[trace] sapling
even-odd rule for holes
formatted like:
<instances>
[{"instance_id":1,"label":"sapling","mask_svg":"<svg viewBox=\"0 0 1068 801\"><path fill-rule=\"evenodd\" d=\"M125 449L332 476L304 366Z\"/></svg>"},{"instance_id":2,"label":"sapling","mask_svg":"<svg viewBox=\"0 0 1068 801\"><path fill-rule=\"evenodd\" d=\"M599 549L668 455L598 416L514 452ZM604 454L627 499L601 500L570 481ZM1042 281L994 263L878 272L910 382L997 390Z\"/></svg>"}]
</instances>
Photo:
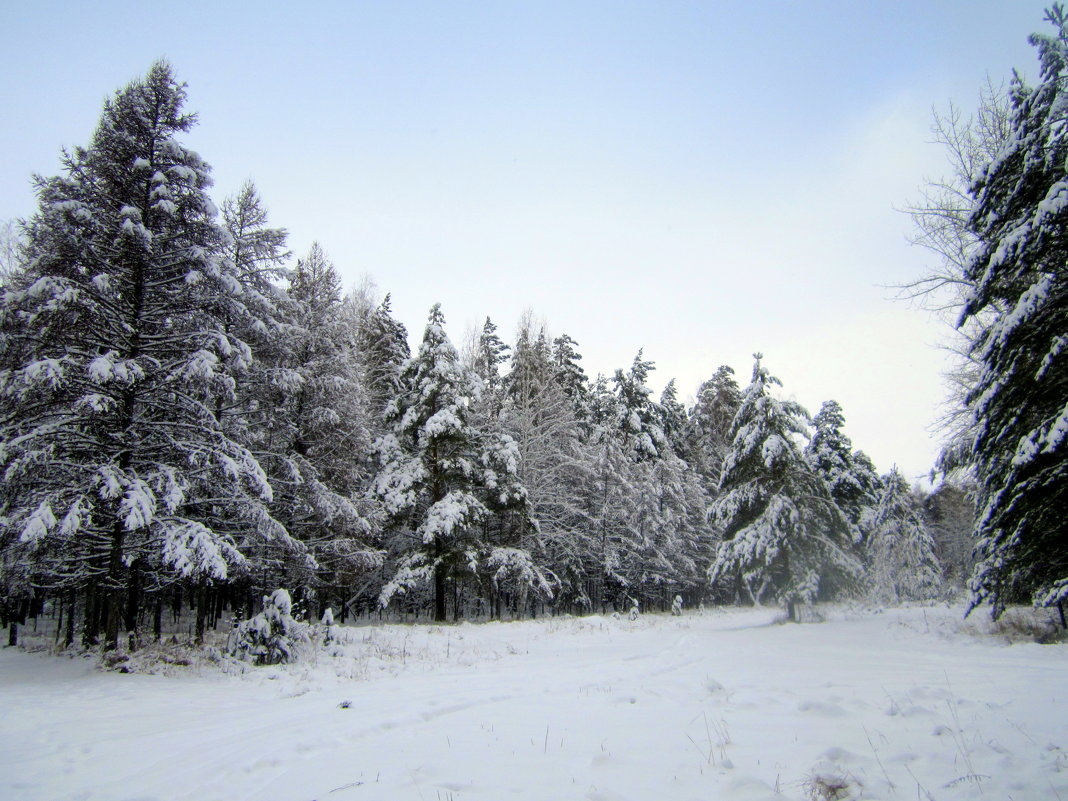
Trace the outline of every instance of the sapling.
<instances>
[{"instance_id":1,"label":"sapling","mask_svg":"<svg viewBox=\"0 0 1068 801\"><path fill-rule=\"evenodd\" d=\"M249 660L258 665L270 665L290 662L296 655L296 651L299 646L308 644L310 640L307 625L294 619L292 600L286 589L277 589L268 596L263 596L264 610L247 621L241 622L232 633L229 650L232 655Z\"/></svg>"}]
</instances>

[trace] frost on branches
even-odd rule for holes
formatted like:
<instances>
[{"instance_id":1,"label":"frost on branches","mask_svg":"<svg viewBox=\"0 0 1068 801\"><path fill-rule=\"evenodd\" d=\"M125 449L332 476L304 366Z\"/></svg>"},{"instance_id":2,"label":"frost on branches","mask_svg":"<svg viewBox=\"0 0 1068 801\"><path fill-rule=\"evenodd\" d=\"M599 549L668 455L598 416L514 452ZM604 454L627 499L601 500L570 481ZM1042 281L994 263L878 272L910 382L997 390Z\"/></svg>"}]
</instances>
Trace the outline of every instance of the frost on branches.
<instances>
[{"instance_id":1,"label":"frost on branches","mask_svg":"<svg viewBox=\"0 0 1068 801\"><path fill-rule=\"evenodd\" d=\"M1068 600L1068 370L1068 86L1068 17L1059 3L1046 14L1056 33L1031 36L1042 66L1039 86L1028 88L1017 75L1012 87L1012 132L997 158L988 166L974 188L976 204L969 224L982 243L966 274L975 287L961 315L961 326L989 317L991 321L974 342L971 354L981 371L968 400L977 425L974 453L979 488L977 530L979 560L972 580L973 606L989 601L997 617L1008 603L1030 600L1041 606L1061 606Z\"/></svg>"},{"instance_id":2,"label":"frost on branches","mask_svg":"<svg viewBox=\"0 0 1068 801\"><path fill-rule=\"evenodd\" d=\"M732 446L725 459L719 496L708 511L711 518L723 528L724 536L708 574L712 582L732 582L740 596L756 602L807 602L832 598L852 589L863 572L851 539L852 526L831 498L823 480L816 475L803 457L794 438L806 435L808 415L799 404L774 397L769 388L781 384L761 364L757 353L752 381L745 391L731 431Z\"/></svg>"}]
</instances>

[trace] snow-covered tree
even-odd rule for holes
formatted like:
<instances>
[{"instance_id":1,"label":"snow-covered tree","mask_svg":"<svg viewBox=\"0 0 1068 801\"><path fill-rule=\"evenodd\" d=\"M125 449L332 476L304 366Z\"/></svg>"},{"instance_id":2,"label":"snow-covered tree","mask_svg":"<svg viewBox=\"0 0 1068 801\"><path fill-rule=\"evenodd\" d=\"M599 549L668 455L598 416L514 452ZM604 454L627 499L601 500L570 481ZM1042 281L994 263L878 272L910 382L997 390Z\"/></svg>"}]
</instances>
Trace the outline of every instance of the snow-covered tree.
<instances>
[{"instance_id":1,"label":"snow-covered tree","mask_svg":"<svg viewBox=\"0 0 1068 801\"><path fill-rule=\"evenodd\" d=\"M882 481L883 491L871 519L870 533L865 544L869 592L874 599L886 603L930 599L942 594L943 581L941 567L935 553L935 544L918 504L910 492L908 484L896 467Z\"/></svg>"},{"instance_id":2,"label":"snow-covered tree","mask_svg":"<svg viewBox=\"0 0 1068 801\"><path fill-rule=\"evenodd\" d=\"M832 498L862 537L866 529L865 518L879 501L879 480L872 467L855 457L850 439L842 430L845 420L841 406L834 399L825 402L813 420L814 431L804 454L815 471L827 484Z\"/></svg>"},{"instance_id":3,"label":"snow-covered tree","mask_svg":"<svg viewBox=\"0 0 1068 801\"><path fill-rule=\"evenodd\" d=\"M617 410L619 417L617 423L626 450L637 460L657 457L669 447L666 437L660 425L663 415L658 405L651 400L652 389L647 385L648 374L656 368L654 362L643 358L643 353L640 349L629 370L625 372L621 369L616 370L613 380L618 401Z\"/></svg>"},{"instance_id":4,"label":"snow-covered tree","mask_svg":"<svg viewBox=\"0 0 1068 801\"><path fill-rule=\"evenodd\" d=\"M575 601L585 606L582 541L585 522L581 491L585 452L580 443L580 428L571 399L558 381L545 324L536 323L530 314L524 314L520 321L509 372L503 379L507 394L501 417L502 429L515 440L519 454L519 479L528 492L530 513L538 528L532 534L561 585L556 597L566 602Z\"/></svg>"},{"instance_id":5,"label":"snow-covered tree","mask_svg":"<svg viewBox=\"0 0 1068 801\"><path fill-rule=\"evenodd\" d=\"M358 322L340 294L340 281L334 266L319 243L313 243L307 255L297 262L288 291L291 320L269 366L269 391L260 396L257 447L275 490L274 514L297 539L309 547L328 584L353 583L363 570L381 565L381 554L372 545L372 511L360 506L369 484L371 467L369 406L356 345ZM306 586L313 584L311 574L289 578Z\"/></svg>"},{"instance_id":6,"label":"snow-covered tree","mask_svg":"<svg viewBox=\"0 0 1068 801\"><path fill-rule=\"evenodd\" d=\"M568 396L574 407L576 417L581 420L585 418L588 394L588 377L579 362L583 359L577 348L579 344L565 333L553 339L552 356L556 381Z\"/></svg>"},{"instance_id":7,"label":"snow-covered tree","mask_svg":"<svg viewBox=\"0 0 1068 801\"><path fill-rule=\"evenodd\" d=\"M835 597L853 589L862 572L851 538L852 526L830 496L826 485L805 460L795 439L807 433L809 415L798 403L774 397L772 387L782 385L761 364L757 353L752 381L745 391L731 430L732 446L724 463L719 495L710 508L709 515L723 530L723 538L708 576L713 583L732 579L741 594L755 601L811 601Z\"/></svg>"},{"instance_id":8,"label":"snow-covered tree","mask_svg":"<svg viewBox=\"0 0 1068 801\"><path fill-rule=\"evenodd\" d=\"M693 467L702 477L706 490L713 493L717 491L720 481L722 464L731 445L730 436L731 427L741 401L741 391L734 377L734 369L721 364L710 379L700 384L695 403L689 413L689 444L686 451L687 459Z\"/></svg>"},{"instance_id":9,"label":"snow-covered tree","mask_svg":"<svg viewBox=\"0 0 1068 801\"><path fill-rule=\"evenodd\" d=\"M265 510L273 494L260 465L247 449L227 436L214 411L235 399L235 376L251 362L250 347L227 329L227 322L245 316L244 284L232 261L217 255L229 236L215 221L217 210L205 191L211 182L209 165L176 139L193 125L194 117L182 111L187 93L165 62L156 62L143 80L135 80L108 100L90 146L63 153L63 176L36 179L39 207L28 226L27 264L19 281L4 292L0 306L0 397L4 398L0 434L5 549L15 551L42 587L68 587L87 594L86 638L93 641L102 615L108 647L116 647L126 589L143 576L182 576L200 580L225 580L244 566L243 541L266 538L290 545L288 534Z\"/></svg>"},{"instance_id":10,"label":"snow-covered tree","mask_svg":"<svg viewBox=\"0 0 1068 801\"><path fill-rule=\"evenodd\" d=\"M459 355L444 331L444 318L438 304L432 308L419 351L401 371L401 393L385 415L393 430L376 443L381 467L374 484L402 538L400 562L395 574L382 590L381 602L386 605L394 595L429 582L433 588L435 620L446 620L446 582L451 579L516 580L547 594L552 591L548 580L527 551L487 534L492 517L515 511L525 525L526 491L517 481L518 451L513 440L500 434L485 438L469 424L469 409L481 390L481 380L463 367Z\"/></svg>"},{"instance_id":11,"label":"snow-covered tree","mask_svg":"<svg viewBox=\"0 0 1068 801\"><path fill-rule=\"evenodd\" d=\"M685 407L679 402L676 381L673 377L668 381L663 390L657 407L658 417L658 423L667 443L674 454L681 457L685 455L687 446L686 439L688 428L688 420Z\"/></svg>"},{"instance_id":12,"label":"snow-covered tree","mask_svg":"<svg viewBox=\"0 0 1068 801\"><path fill-rule=\"evenodd\" d=\"M1012 134L974 187L977 201L969 223L981 243L965 274L975 286L962 311L961 326L989 314L994 318L975 340L971 353L981 370L968 400L977 424L974 452L979 495L977 528L979 562L972 580L973 606L988 600L996 617L1008 602L1029 599L1040 606L1063 606L1068 596L1068 414L1068 149L1068 18L1062 5L1055 4L1046 15L1055 28L1054 35L1032 35L1041 66L1040 84L1028 88L1017 75L1012 84Z\"/></svg>"},{"instance_id":13,"label":"snow-covered tree","mask_svg":"<svg viewBox=\"0 0 1068 801\"><path fill-rule=\"evenodd\" d=\"M25 239L18 221L14 220L2 220L0 224L0 287L4 286L12 275L23 266L23 250Z\"/></svg>"},{"instance_id":14,"label":"snow-covered tree","mask_svg":"<svg viewBox=\"0 0 1068 801\"><path fill-rule=\"evenodd\" d=\"M503 392L503 381L500 370L502 365L508 361L509 346L502 341L497 333L497 327L488 316L478 337L475 353L473 355L473 367L475 372L483 382L483 398L489 407L489 411L492 416L499 415Z\"/></svg>"},{"instance_id":15,"label":"snow-covered tree","mask_svg":"<svg viewBox=\"0 0 1068 801\"><path fill-rule=\"evenodd\" d=\"M231 655L250 661L257 665L270 665L286 663L295 659L302 648L307 648L311 641L311 626L293 618L293 603L289 592L284 589L276 589L271 594L263 596L263 608L261 612L249 619L241 622L232 634L228 646Z\"/></svg>"},{"instance_id":16,"label":"snow-covered tree","mask_svg":"<svg viewBox=\"0 0 1068 801\"><path fill-rule=\"evenodd\" d=\"M358 350L361 355L371 408L372 416L379 422L386 409L401 392L400 371L410 357L407 328L392 316L391 295L387 294L383 300L367 315L360 314L361 321L358 333Z\"/></svg>"}]
</instances>

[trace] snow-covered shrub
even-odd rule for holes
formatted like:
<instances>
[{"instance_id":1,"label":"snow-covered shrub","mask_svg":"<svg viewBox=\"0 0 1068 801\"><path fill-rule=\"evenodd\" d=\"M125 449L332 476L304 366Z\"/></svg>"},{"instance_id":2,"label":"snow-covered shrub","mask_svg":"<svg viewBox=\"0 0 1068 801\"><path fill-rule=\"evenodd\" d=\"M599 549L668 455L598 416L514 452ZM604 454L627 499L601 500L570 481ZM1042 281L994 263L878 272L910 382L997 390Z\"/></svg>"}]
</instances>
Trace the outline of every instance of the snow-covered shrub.
<instances>
[{"instance_id":1,"label":"snow-covered shrub","mask_svg":"<svg viewBox=\"0 0 1068 801\"><path fill-rule=\"evenodd\" d=\"M294 659L299 648L310 643L309 626L294 619L292 615L292 598L285 589L277 589L268 596L264 596L264 611L237 626L231 637L229 648L231 654L259 665L271 665L289 662Z\"/></svg>"},{"instance_id":2,"label":"snow-covered shrub","mask_svg":"<svg viewBox=\"0 0 1068 801\"><path fill-rule=\"evenodd\" d=\"M681 595L675 595L671 607L671 614L674 616L681 616L683 605L683 599Z\"/></svg>"},{"instance_id":3,"label":"snow-covered shrub","mask_svg":"<svg viewBox=\"0 0 1068 801\"><path fill-rule=\"evenodd\" d=\"M326 645L334 640L334 631L335 623L332 608L327 607L322 616L321 623L323 627L323 641Z\"/></svg>"},{"instance_id":4,"label":"snow-covered shrub","mask_svg":"<svg viewBox=\"0 0 1068 801\"><path fill-rule=\"evenodd\" d=\"M635 598L630 598L632 604L629 613L629 619L633 621L638 619L640 615L640 608L639 601Z\"/></svg>"}]
</instances>

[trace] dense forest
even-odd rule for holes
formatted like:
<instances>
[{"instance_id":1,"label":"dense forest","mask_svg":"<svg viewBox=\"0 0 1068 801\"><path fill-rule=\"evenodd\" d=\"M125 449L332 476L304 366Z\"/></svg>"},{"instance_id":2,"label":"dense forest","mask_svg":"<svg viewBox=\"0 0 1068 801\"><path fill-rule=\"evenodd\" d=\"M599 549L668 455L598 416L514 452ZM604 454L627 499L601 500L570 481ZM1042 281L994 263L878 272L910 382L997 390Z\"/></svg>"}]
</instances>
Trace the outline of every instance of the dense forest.
<instances>
[{"instance_id":1,"label":"dense forest","mask_svg":"<svg viewBox=\"0 0 1068 801\"><path fill-rule=\"evenodd\" d=\"M858 596L882 603L934 598L969 585L974 602L1063 604L1068 588L1064 543L1065 440L1068 435L1067 309L1068 129L1063 123L1068 73L1068 24L1057 7L1049 13L1058 35L1033 38L1043 64L1040 86L1012 85L995 154L969 178L950 221L963 246L941 248L960 294L960 330L968 336L954 434L943 465L949 478L925 494L894 469L883 475L844 433L845 411L831 399L814 415L788 399L758 353L747 380L721 365L684 405L672 380L656 398L648 382L656 364L642 352L612 375L587 376L578 343L527 313L507 341L490 317L458 347L447 335L444 311L435 305L415 338L371 286L345 291L327 252L319 243L295 258L252 182L215 206L209 165L180 142L195 121L171 66L161 61L107 101L89 145L63 152L60 176L35 178L39 210L7 239L0 322L0 612L14 642L20 622L47 612L59 621L62 642L110 648L162 634L165 617L195 609L195 637L228 613L248 619L273 590L286 587L309 614L427 616L439 621L720 603L801 603ZM930 207L915 210L922 227L937 217Z\"/></svg>"}]
</instances>

